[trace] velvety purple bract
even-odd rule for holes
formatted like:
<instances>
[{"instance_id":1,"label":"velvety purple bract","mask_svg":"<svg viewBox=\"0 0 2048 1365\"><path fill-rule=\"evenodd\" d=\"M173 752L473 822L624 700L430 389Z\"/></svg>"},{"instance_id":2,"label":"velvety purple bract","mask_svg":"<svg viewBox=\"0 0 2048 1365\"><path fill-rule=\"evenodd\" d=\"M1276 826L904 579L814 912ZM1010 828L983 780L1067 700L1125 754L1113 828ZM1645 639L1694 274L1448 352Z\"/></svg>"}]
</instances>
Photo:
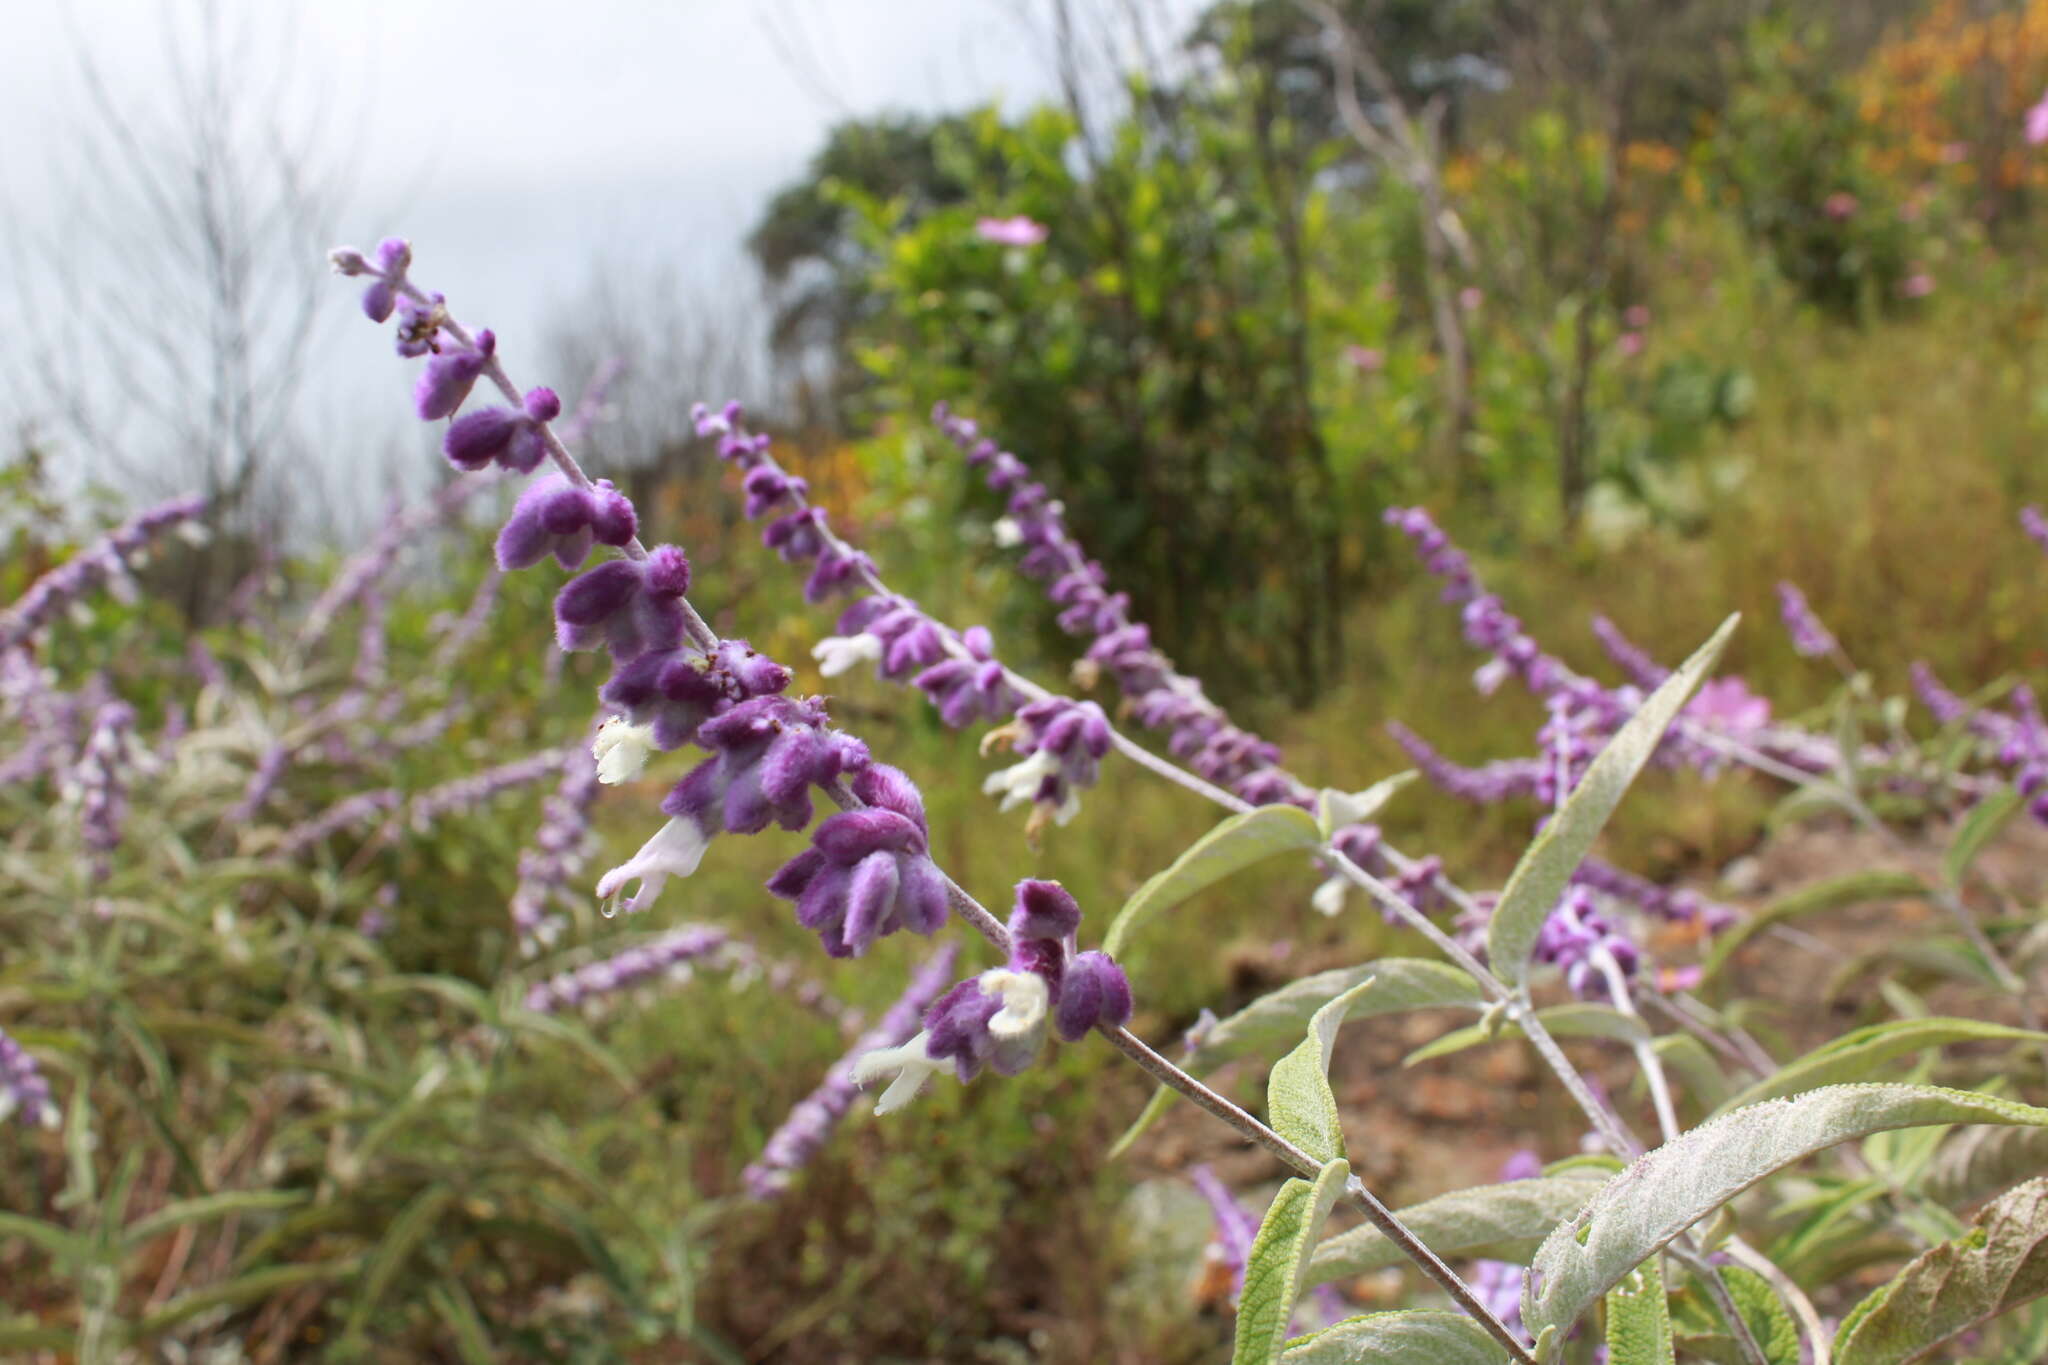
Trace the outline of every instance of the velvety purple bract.
<instances>
[{"instance_id":1,"label":"velvety purple bract","mask_svg":"<svg viewBox=\"0 0 2048 1365\"><path fill-rule=\"evenodd\" d=\"M1120 1027L1130 1019L1133 1005L1128 978L1110 956L1096 950L1079 954L1066 964L1054 1012L1054 1029L1063 1041L1076 1042L1097 1027Z\"/></svg>"},{"instance_id":2,"label":"velvety purple bract","mask_svg":"<svg viewBox=\"0 0 2048 1365\"><path fill-rule=\"evenodd\" d=\"M718 832L755 833L774 823L793 831L808 825L813 811L809 790L868 765L867 749L857 740L826 728L824 704L815 699L796 700L770 696L744 702L699 726L696 740L714 754L681 780L662 804L665 814L691 820L706 837Z\"/></svg>"},{"instance_id":3,"label":"velvety purple bract","mask_svg":"<svg viewBox=\"0 0 2048 1365\"><path fill-rule=\"evenodd\" d=\"M557 640L565 652L606 647L616 659L630 659L650 650L674 648L681 641L683 626L681 599L690 579L687 560L678 548L665 546L656 548L645 560L616 559L584 572L564 586L556 598Z\"/></svg>"},{"instance_id":4,"label":"velvety purple bract","mask_svg":"<svg viewBox=\"0 0 2048 1365\"><path fill-rule=\"evenodd\" d=\"M944 880L927 854L927 836L920 810L917 819L879 805L833 814L814 831L813 846L787 864L767 883L770 894L796 902L799 922L816 933L830 957L860 956L878 938L902 929L928 935L944 925L949 908ZM889 786L908 782L890 770Z\"/></svg>"},{"instance_id":5,"label":"velvety purple bract","mask_svg":"<svg viewBox=\"0 0 2048 1365\"><path fill-rule=\"evenodd\" d=\"M1045 939L1057 941L1067 940L1078 932L1082 913L1077 901L1060 883L1027 878L1016 885L1009 927L1014 940Z\"/></svg>"},{"instance_id":6,"label":"velvety purple bract","mask_svg":"<svg viewBox=\"0 0 2048 1365\"><path fill-rule=\"evenodd\" d=\"M436 420L453 414L467 397L474 382L483 371L495 350L495 336L489 329L476 333L476 347L456 347L442 351L430 358L415 387L415 406L421 420Z\"/></svg>"}]
</instances>

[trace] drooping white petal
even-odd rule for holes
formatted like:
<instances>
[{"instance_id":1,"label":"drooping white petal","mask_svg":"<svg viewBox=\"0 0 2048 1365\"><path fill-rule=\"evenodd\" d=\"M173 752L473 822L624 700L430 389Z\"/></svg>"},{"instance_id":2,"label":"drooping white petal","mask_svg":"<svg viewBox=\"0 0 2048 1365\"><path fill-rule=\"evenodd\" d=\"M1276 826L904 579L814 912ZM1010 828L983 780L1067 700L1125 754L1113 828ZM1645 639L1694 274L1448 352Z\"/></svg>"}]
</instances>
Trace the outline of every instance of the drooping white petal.
<instances>
[{"instance_id":1,"label":"drooping white petal","mask_svg":"<svg viewBox=\"0 0 2048 1365\"><path fill-rule=\"evenodd\" d=\"M820 640L811 651L814 659L818 661L820 673L826 677L838 676L865 661L880 661L885 646L881 638L865 632L850 637L831 636Z\"/></svg>"},{"instance_id":2,"label":"drooping white petal","mask_svg":"<svg viewBox=\"0 0 2048 1365\"><path fill-rule=\"evenodd\" d=\"M670 820L627 862L608 871L597 883L596 893L600 901L608 901L637 878L640 888L622 903L621 908L632 914L652 905L669 876L689 876L698 868L709 841L691 818L677 817Z\"/></svg>"},{"instance_id":3,"label":"drooping white petal","mask_svg":"<svg viewBox=\"0 0 2048 1365\"><path fill-rule=\"evenodd\" d=\"M885 1115L901 1107L920 1092L926 1080L946 1068L946 1062L932 1060L926 1053L929 1031L921 1031L901 1046L879 1049L863 1054L856 1062L852 1071L852 1081L863 1088L885 1076L893 1076L891 1083L877 1099L874 1110L877 1115Z\"/></svg>"},{"instance_id":4,"label":"drooping white petal","mask_svg":"<svg viewBox=\"0 0 2048 1365\"><path fill-rule=\"evenodd\" d=\"M999 548L1012 548L1022 543L1023 539L1022 527L1015 518L1004 516L996 520L992 525L993 541Z\"/></svg>"},{"instance_id":5,"label":"drooping white petal","mask_svg":"<svg viewBox=\"0 0 2048 1365\"><path fill-rule=\"evenodd\" d=\"M983 784L983 794L1001 797L999 810L1006 811L1034 800L1046 777L1058 770L1058 760L1048 752L1040 750L1018 763L990 774Z\"/></svg>"}]
</instances>

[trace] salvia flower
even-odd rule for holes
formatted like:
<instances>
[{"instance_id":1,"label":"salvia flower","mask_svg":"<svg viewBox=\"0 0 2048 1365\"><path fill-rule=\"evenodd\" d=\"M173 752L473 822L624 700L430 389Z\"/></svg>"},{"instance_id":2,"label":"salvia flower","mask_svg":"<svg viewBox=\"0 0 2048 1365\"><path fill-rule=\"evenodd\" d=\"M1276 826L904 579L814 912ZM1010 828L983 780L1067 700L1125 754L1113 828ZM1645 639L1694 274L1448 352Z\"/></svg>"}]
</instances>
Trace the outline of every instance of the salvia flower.
<instances>
[{"instance_id":1,"label":"salvia flower","mask_svg":"<svg viewBox=\"0 0 2048 1365\"><path fill-rule=\"evenodd\" d=\"M345 276L373 276L362 297L361 304L364 315L374 322L382 323L389 319L399 298L399 288L410 263L410 247L404 239L391 237L381 241L375 249L373 259L367 261L360 252L349 248L341 248L330 253L330 261L336 271Z\"/></svg>"},{"instance_id":2,"label":"salvia flower","mask_svg":"<svg viewBox=\"0 0 2048 1365\"><path fill-rule=\"evenodd\" d=\"M495 551L498 568L507 571L528 567L552 554L564 570L580 567L595 542L622 548L637 535L637 517L630 501L606 480L598 480L589 488L580 487L558 472L534 481L523 491L497 539Z\"/></svg>"},{"instance_id":3,"label":"salvia flower","mask_svg":"<svg viewBox=\"0 0 2048 1365\"><path fill-rule=\"evenodd\" d=\"M25 1126L54 1129L59 1126L61 1116L51 1097L49 1086L34 1058L4 1031L0 1029L0 1123L12 1116Z\"/></svg>"},{"instance_id":4,"label":"salvia flower","mask_svg":"<svg viewBox=\"0 0 2048 1365\"><path fill-rule=\"evenodd\" d=\"M401 294L395 303L399 321L394 331L394 345L398 355L408 359L433 353L437 348L440 329L447 319L444 297L434 292L423 302Z\"/></svg>"},{"instance_id":5,"label":"salvia flower","mask_svg":"<svg viewBox=\"0 0 2048 1365\"><path fill-rule=\"evenodd\" d=\"M630 659L648 651L673 648L681 642L684 618L682 599L690 584L690 564L682 551L674 546L658 546L643 559L614 559L582 573L562 588L555 601L558 643L565 652L606 647L615 659Z\"/></svg>"},{"instance_id":6,"label":"salvia flower","mask_svg":"<svg viewBox=\"0 0 2048 1365\"><path fill-rule=\"evenodd\" d=\"M836 958L862 955L875 940L903 928L929 936L945 924L949 906L945 879L928 855L928 831L920 796L908 778L895 768L874 763L856 775L851 787L866 807L840 812L823 821L813 833L812 847L797 855L766 884L770 894L796 903L798 922L818 935L826 954Z\"/></svg>"},{"instance_id":7,"label":"salvia flower","mask_svg":"<svg viewBox=\"0 0 2048 1365\"><path fill-rule=\"evenodd\" d=\"M623 903L635 912L651 904L667 878L694 873L711 838L720 833L756 833L773 823L790 830L804 829L813 814L810 789L867 766L867 750L860 742L826 727L822 701L766 696L744 702L698 726L697 742L713 753L671 790L661 809L672 818L628 862L610 870L598 884L599 897L609 899L637 880L640 889Z\"/></svg>"},{"instance_id":8,"label":"salvia flower","mask_svg":"<svg viewBox=\"0 0 2048 1365\"><path fill-rule=\"evenodd\" d=\"M560 770L563 760L562 750L548 750L505 763L440 784L413 797L407 811L409 823L415 832L426 832L438 820L450 814L475 808L504 793L551 776Z\"/></svg>"},{"instance_id":9,"label":"salvia flower","mask_svg":"<svg viewBox=\"0 0 2048 1365\"><path fill-rule=\"evenodd\" d=\"M415 408L421 420L430 421L450 416L462 405L478 377L484 372L495 351L495 336L488 328L476 333L474 346L451 346L438 351L429 359L416 384L414 394Z\"/></svg>"},{"instance_id":10,"label":"salvia flower","mask_svg":"<svg viewBox=\"0 0 2048 1365\"><path fill-rule=\"evenodd\" d=\"M919 1020L952 975L957 957L957 945L943 946L916 971L900 997L827 1073L820 1085L797 1104L764 1146L760 1155L742 1173L743 1182L754 1199L767 1200L787 1189L796 1173L809 1163L844 1118L860 1092L853 1074L862 1057L902 1044L918 1027Z\"/></svg>"},{"instance_id":11,"label":"salvia flower","mask_svg":"<svg viewBox=\"0 0 2048 1365\"><path fill-rule=\"evenodd\" d=\"M553 390L538 386L525 393L520 411L494 405L465 415L451 423L443 439L443 453L454 466L474 473L493 463L525 475L535 470L547 454L542 426L560 415L562 404Z\"/></svg>"},{"instance_id":12,"label":"salvia flower","mask_svg":"<svg viewBox=\"0 0 2048 1365\"><path fill-rule=\"evenodd\" d=\"M1035 805L1034 826L1047 817L1064 826L1079 810L1078 789L1093 786L1098 778L1100 761L1112 744L1107 718L1096 704L1054 697L1028 705L1018 712L1014 725L991 733L991 738L1011 737L1024 761L990 775L984 783L984 793L1001 797L1001 809L1006 811L1026 802Z\"/></svg>"},{"instance_id":13,"label":"salvia flower","mask_svg":"<svg viewBox=\"0 0 2048 1365\"><path fill-rule=\"evenodd\" d=\"M1821 657L1838 652L1839 647L1836 640L1813 611L1802 591L1789 581L1780 581L1776 588L1779 599L1782 619L1796 652L1806 657Z\"/></svg>"},{"instance_id":14,"label":"salvia flower","mask_svg":"<svg viewBox=\"0 0 2048 1365\"><path fill-rule=\"evenodd\" d=\"M986 1067L1008 1076L1019 1073L1037 1057L1049 1030L1072 1042L1097 1027L1118 1028L1129 1019L1132 1005L1127 979L1114 961L1097 951L1074 956L1074 940L1082 914L1076 901L1056 882L1029 880L1018 883L1010 923L1010 963L959 982L933 1005L919 1034L902 1045L862 1056L853 1073L857 1083L866 1084L885 1076L894 1078L876 1104L876 1113L888 1113L913 1097L929 1077L950 1066L964 1084Z\"/></svg>"},{"instance_id":15,"label":"salvia flower","mask_svg":"<svg viewBox=\"0 0 2048 1365\"><path fill-rule=\"evenodd\" d=\"M754 650L745 640L726 639L707 652L688 644L647 651L619 665L599 694L606 704L622 711L626 720L609 722L597 742L603 752L602 780L611 785L637 775L649 749L669 751L691 742L702 723L742 702L783 691L793 677L787 668Z\"/></svg>"},{"instance_id":16,"label":"salvia flower","mask_svg":"<svg viewBox=\"0 0 2048 1365\"><path fill-rule=\"evenodd\" d=\"M1042 244L1050 233L1047 227L1023 214L1007 218L982 217L976 221L976 234L984 240L1000 245L1016 247L1029 247Z\"/></svg>"},{"instance_id":17,"label":"salvia flower","mask_svg":"<svg viewBox=\"0 0 2048 1365\"><path fill-rule=\"evenodd\" d=\"M1582 886L1571 886L1540 929L1533 956L1535 961L1558 966L1563 971L1567 988L1582 998L1607 998L1606 978L1596 959L1602 949L1625 975L1635 972L1641 953L1632 942L1620 934L1594 906L1590 892Z\"/></svg>"},{"instance_id":18,"label":"salvia flower","mask_svg":"<svg viewBox=\"0 0 2048 1365\"><path fill-rule=\"evenodd\" d=\"M961 633L960 640L969 657L949 657L918 673L912 682L938 710L942 722L953 728L961 728L977 721L995 721L1013 714L1024 700L1008 683L1005 667L993 657L992 638L985 627L974 626Z\"/></svg>"},{"instance_id":19,"label":"salvia flower","mask_svg":"<svg viewBox=\"0 0 2048 1365\"><path fill-rule=\"evenodd\" d=\"M2048 520L2038 506L2030 505L2023 508L2019 515L2019 520L2026 535L2044 550L2048 550Z\"/></svg>"}]
</instances>

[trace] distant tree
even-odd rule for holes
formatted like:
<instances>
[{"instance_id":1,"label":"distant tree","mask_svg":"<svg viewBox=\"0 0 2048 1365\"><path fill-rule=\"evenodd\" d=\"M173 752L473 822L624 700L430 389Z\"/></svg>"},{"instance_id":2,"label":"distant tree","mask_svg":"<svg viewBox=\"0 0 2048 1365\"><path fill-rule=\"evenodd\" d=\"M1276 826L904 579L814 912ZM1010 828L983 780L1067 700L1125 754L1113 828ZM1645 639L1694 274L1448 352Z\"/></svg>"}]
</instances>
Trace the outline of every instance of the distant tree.
<instances>
[{"instance_id":1,"label":"distant tree","mask_svg":"<svg viewBox=\"0 0 2048 1365\"><path fill-rule=\"evenodd\" d=\"M776 356L801 368L815 389L812 418L836 419L847 389L857 378L843 358L843 343L863 304L863 280L875 262L854 228L856 216L847 194L898 204L913 219L930 210L959 202L971 188L943 165L937 150L938 139L962 124L958 116L883 115L877 118L846 120L833 127L801 179L779 191L772 199L747 239L747 248L766 278L771 304L769 343Z\"/></svg>"}]
</instances>

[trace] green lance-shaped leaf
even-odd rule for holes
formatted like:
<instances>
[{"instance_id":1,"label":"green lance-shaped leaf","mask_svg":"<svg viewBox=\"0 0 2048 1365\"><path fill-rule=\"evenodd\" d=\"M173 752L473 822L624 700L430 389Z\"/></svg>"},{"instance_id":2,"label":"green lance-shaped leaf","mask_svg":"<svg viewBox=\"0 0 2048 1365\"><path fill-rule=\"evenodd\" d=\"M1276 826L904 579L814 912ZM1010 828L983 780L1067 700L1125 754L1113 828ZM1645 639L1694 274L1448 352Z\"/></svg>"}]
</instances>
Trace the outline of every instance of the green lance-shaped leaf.
<instances>
[{"instance_id":1,"label":"green lance-shaped leaf","mask_svg":"<svg viewBox=\"0 0 2048 1365\"><path fill-rule=\"evenodd\" d=\"M219 1219L238 1214L281 1211L302 1204L308 1196L302 1191L280 1190L243 1190L225 1192L172 1202L123 1229L123 1241L132 1249L169 1230L192 1223Z\"/></svg>"},{"instance_id":2,"label":"green lance-shaped leaf","mask_svg":"<svg viewBox=\"0 0 2048 1365\"><path fill-rule=\"evenodd\" d=\"M1675 1365L1673 1330L1661 1270L1654 1255L1637 1267L1606 1295L1606 1341L1610 1365Z\"/></svg>"},{"instance_id":3,"label":"green lance-shaped leaf","mask_svg":"<svg viewBox=\"0 0 2048 1365\"><path fill-rule=\"evenodd\" d=\"M1941 1204L1955 1210L2048 1168L2048 1128L1969 1128L1947 1139L1935 1157L1925 1183L1925 1193Z\"/></svg>"},{"instance_id":4,"label":"green lance-shaped leaf","mask_svg":"<svg viewBox=\"0 0 2048 1365\"><path fill-rule=\"evenodd\" d=\"M1790 1063L1730 1099L1718 1112L1727 1112L1765 1100L1837 1084L1871 1079L1873 1071L1887 1061L1926 1049L1964 1042L2017 1041L2048 1041L2048 1034L1963 1018L1931 1017L1887 1021L1855 1030Z\"/></svg>"},{"instance_id":5,"label":"green lance-shaped leaf","mask_svg":"<svg viewBox=\"0 0 2048 1365\"><path fill-rule=\"evenodd\" d=\"M1275 1065L1268 1079L1268 1121L1272 1128L1321 1163L1343 1156L1344 1142L1335 1096L1326 1075L1336 1036L1356 997L1373 989L1370 980L1324 1005L1313 1014L1304 1041Z\"/></svg>"},{"instance_id":6,"label":"green lance-shaped leaf","mask_svg":"<svg viewBox=\"0 0 2048 1365\"><path fill-rule=\"evenodd\" d=\"M2023 805L2024 799L2015 788L2000 789L1978 803L1963 820L1943 860L1943 874L1950 885L1960 887L1971 866L1986 846L1994 840Z\"/></svg>"},{"instance_id":7,"label":"green lance-shaped leaf","mask_svg":"<svg viewBox=\"0 0 2048 1365\"><path fill-rule=\"evenodd\" d=\"M1314 1012L1335 998L1352 992L1347 1018L1359 1019L1424 1008L1483 1008L1486 1002L1474 979L1457 967L1427 959L1389 958L1349 968L1330 969L1289 983L1209 1027L1182 1064L1190 1073L1203 1074L1228 1062L1298 1038ZM1178 1092L1161 1085L1144 1111L1112 1148L1112 1157L1120 1154L1178 1099ZM1370 980L1372 989L1359 993L1355 990Z\"/></svg>"},{"instance_id":8,"label":"green lance-shaped leaf","mask_svg":"<svg viewBox=\"0 0 2048 1365\"><path fill-rule=\"evenodd\" d=\"M2048 1110L1971 1092L1918 1085L1841 1085L1750 1106L1705 1123L1637 1159L1600 1190L1573 1221L1554 1230L1539 1249L1523 1297L1524 1325L1541 1341L1546 1328L1555 1343L1579 1316L1637 1265L1708 1214L1777 1169L1838 1143L1894 1128L1950 1123L2048 1126Z\"/></svg>"},{"instance_id":9,"label":"green lance-shaped leaf","mask_svg":"<svg viewBox=\"0 0 2048 1365\"><path fill-rule=\"evenodd\" d=\"M1168 909L1240 870L1278 854L1314 848L1323 841L1314 817L1298 807L1274 804L1227 818L1182 853L1171 865L1145 882L1121 907L1104 938L1102 951L1120 958L1130 935L1143 917Z\"/></svg>"},{"instance_id":10,"label":"green lance-shaped leaf","mask_svg":"<svg viewBox=\"0 0 2048 1365\"><path fill-rule=\"evenodd\" d=\"M1398 1211L1400 1221L1439 1256L1450 1259L1479 1257L1525 1263L1548 1233L1584 1206L1612 1175L1611 1169L1596 1165L1575 1167L1535 1177L1448 1192ZM1375 1226L1365 1223L1329 1238L1316 1247L1303 1283L1303 1289L1365 1274L1405 1261L1403 1253Z\"/></svg>"},{"instance_id":11,"label":"green lance-shaped leaf","mask_svg":"<svg viewBox=\"0 0 2048 1365\"><path fill-rule=\"evenodd\" d=\"M1424 1310L1401 1310L1354 1317L1288 1343L1279 1359L1283 1365L1498 1365L1508 1359L1505 1350L1470 1318L1458 1313Z\"/></svg>"},{"instance_id":12,"label":"green lance-shaped leaf","mask_svg":"<svg viewBox=\"0 0 2048 1365\"><path fill-rule=\"evenodd\" d=\"M1967 1235L1931 1248L1855 1307L1841 1326L1835 1344L1837 1365L1899 1365L1928 1358L1951 1336L2048 1293L2048 1177L2039 1177L2014 1188L1981 1209Z\"/></svg>"},{"instance_id":13,"label":"green lance-shaped leaf","mask_svg":"<svg viewBox=\"0 0 2048 1365\"><path fill-rule=\"evenodd\" d=\"M1286 1181L1269 1207L1247 1256L1244 1284L1239 1303L1232 1365L1268 1365L1279 1358L1298 1294L1301 1274L1325 1217L1343 1189L1351 1169L1342 1158L1326 1162L1314 1183L1297 1178Z\"/></svg>"},{"instance_id":14,"label":"green lance-shaped leaf","mask_svg":"<svg viewBox=\"0 0 2048 1365\"><path fill-rule=\"evenodd\" d=\"M1737 921L1717 935L1712 950L1703 965L1703 976L1711 980L1745 942L1773 925L1809 914L1870 901L1928 894L1926 883L1910 873L1886 869L1873 869L1854 872L1806 885L1770 903L1754 914Z\"/></svg>"},{"instance_id":15,"label":"green lance-shaped leaf","mask_svg":"<svg viewBox=\"0 0 2048 1365\"><path fill-rule=\"evenodd\" d=\"M1539 1010L1536 1017L1553 1036L1604 1038L1632 1044L1650 1039L1649 1031L1640 1019L1607 1006L1586 1002L1573 1002ZM1512 1033L1518 1037L1522 1031L1512 1023L1503 1021L1497 1030L1483 1023L1455 1030L1412 1051L1404 1060L1404 1066L1447 1056Z\"/></svg>"},{"instance_id":16,"label":"green lance-shaped leaf","mask_svg":"<svg viewBox=\"0 0 2048 1365\"><path fill-rule=\"evenodd\" d=\"M1524 854L1504 890L1488 926L1488 960L1493 970L1518 987L1526 981L1530 957L1541 927L1628 788L1648 760L1695 687L1712 668L1740 617L1731 616L1705 645L1659 686L1593 761L1570 797Z\"/></svg>"}]
</instances>

